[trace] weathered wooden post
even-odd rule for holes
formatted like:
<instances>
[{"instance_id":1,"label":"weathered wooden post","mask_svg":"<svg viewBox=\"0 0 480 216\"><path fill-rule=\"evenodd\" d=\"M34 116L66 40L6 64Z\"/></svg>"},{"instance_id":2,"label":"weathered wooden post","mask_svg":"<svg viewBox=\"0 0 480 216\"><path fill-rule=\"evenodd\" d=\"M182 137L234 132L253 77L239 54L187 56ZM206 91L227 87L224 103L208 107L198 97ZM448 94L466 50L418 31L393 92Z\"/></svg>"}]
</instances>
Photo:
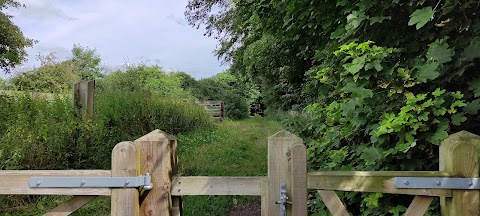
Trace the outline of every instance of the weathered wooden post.
<instances>
[{"instance_id":1,"label":"weathered wooden post","mask_svg":"<svg viewBox=\"0 0 480 216\"><path fill-rule=\"evenodd\" d=\"M76 107L81 115L85 115L83 117L93 118L94 110L94 98L95 82L96 81L93 80L89 81L82 81L77 83L73 85L73 103L74 107Z\"/></svg>"},{"instance_id":2,"label":"weathered wooden post","mask_svg":"<svg viewBox=\"0 0 480 216\"><path fill-rule=\"evenodd\" d=\"M117 144L112 151L112 177L135 177L139 175L138 153L135 147L132 142L122 142ZM118 188L116 189L111 189L111 215L116 216L139 216L139 193L137 188Z\"/></svg>"},{"instance_id":3,"label":"weathered wooden post","mask_svg":"<svg viewBox=\"0 0 480 216\"><path fill-rule=\"evenodd\" d=\"M461 131L450 136L441 143L440 148L440 171L446 171L451 173L452 177L479 178L479 164L480 136L465 131ZM453 197L441 197L441 214L447 216L476 216L480 215L480 190L453 190Z\"/></svg>"},{"instance_id":4,"label":"weathered wooden post","mask_svg":"<svg viewBox=\"0 0 480 216\"><path fill-rule=\"evenodd\" d=\"M142 195L142 199L140 205L140 215L155 215L168 216L172 215L172 207L171 188L173 165L174 158L172 155L173 149L172 144L177 142L171 142L172 137L160 130L156 130L134 141L135 146L140 154L140 174L151 173L153 188L149 191L145 191L146 195Z\"/></svg>"},{"instance_id":5,"label":"weathered wooden post","mask_svg":"<svg viewBox=\"0 0 480 216\"><path fill-rule=\"evenodd\" d=\"M288 200L292 202L292 204L286 204L286 215L301 216L307 215L307 199L306 170L306 152L303 140L287 131L283 130L273 135L268 138L268 189L263 196L267 197L261 201L268 203L262 203L262 207L266 205L267 209L262 210L262 214L271 216L276 215L280 215L281 204L276 204L276 201L280 201L281 192L280 187L282 183L286 183L286 193Z\"/></svg>"},{"instance_id":6,"label":"weathered wooden post","mask_svg":"<svg viewBox=\"0 0 480 216\"><path fill-rule=\"evenodd\" d=\"M75 111L77 115L76 117L82 119L82 118L93 119L94 109L94 99L95 81L94 80L90 81L83 81L73 84L73 96L72 94L73 101L73 106ZM90 147L90 134L85 134L85 145ZM79 135L79 131L77 128L74 137L76 143Z\"/></svg>"}]
</instances>

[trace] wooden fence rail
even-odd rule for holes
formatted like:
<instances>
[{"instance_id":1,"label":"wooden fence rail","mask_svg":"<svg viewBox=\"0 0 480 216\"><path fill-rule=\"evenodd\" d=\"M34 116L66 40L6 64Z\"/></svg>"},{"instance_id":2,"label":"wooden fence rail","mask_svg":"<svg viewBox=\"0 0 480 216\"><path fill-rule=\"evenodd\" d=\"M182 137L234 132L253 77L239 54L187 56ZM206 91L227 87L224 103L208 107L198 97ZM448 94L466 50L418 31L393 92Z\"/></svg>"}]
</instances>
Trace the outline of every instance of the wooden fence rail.
<instances>
[{"instance_id":1,"label":"wooden fence rail","mask_svg":"<svg viewBox=\"0 0 480 216\"><path fill-rule=\"evenodd\" d=\"M182 196L197 195L242 195L261 196L262 215L267 216L280 215L281 205L277 204L281 197L280 184L286 183L286 194L291 204L287 204L285 210L286 215L302 216L307 215L307 188L317 190L332 215L349 215L347 209L334 191L376 192L411 195L415 196L405 215L423 215L428 208L434 197L440 197L442 215L480 215L480 198L478 190L434 189L404 189L395 187L394 179L398 177L438 177L442 178L459 177L479 177L479 163L480 137L466 132L454 134L440 144L440 171L380 171L368 172L362 171L306 172L306 148L301 139L284 130L268 138L268 175L253 177L211 176L178 176L178 144L176 138L161 131L156 130L132 142L121 142L112 150L112 170L42 170L0 171L0 194L75 195L71 199L51 211L48 215L68 215L98 196L111 196L111 215L182 215ZM31 177L47 176L66 177L104 177L137 176L151 173L153 187L149 191L139 188L30 188L27 183Z\"/></svg>"}]
</instances>

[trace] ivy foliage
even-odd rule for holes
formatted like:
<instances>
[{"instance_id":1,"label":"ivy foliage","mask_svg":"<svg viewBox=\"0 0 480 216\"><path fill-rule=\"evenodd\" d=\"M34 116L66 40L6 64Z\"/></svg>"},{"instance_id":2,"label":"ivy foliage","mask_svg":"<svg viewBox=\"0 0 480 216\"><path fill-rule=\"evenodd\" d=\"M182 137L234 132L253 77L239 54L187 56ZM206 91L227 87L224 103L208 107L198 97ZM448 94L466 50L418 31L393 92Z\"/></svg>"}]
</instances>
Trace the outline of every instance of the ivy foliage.
<instances>
[{"instance_id":1,"label":"ivy foliage","mask_svg":"<svg viewBox=\"0 0 480 216\"><path fill-rule=\"evenodd\" d=\"M231 64L231 71L252 80L259 85L267 106L287 110L297 107L306 107L308 117L294 118L285 122L294 132L302 135L308 146L309 168L317 170L438 170L438 144L449 135L460 130L477 131L480 121L478 114L480 107L480 75L478 71L480 60L480 18L478 14L480 2L473 0L460 1L456 0L388 0L384 1L362 0L357 1L269 0L256 1L190 0L187 8L186 15L191 25L206 28L206 34L216 37L220 45L216 52L218 56ZM354 215L398 215L405 211L406 203L389 195L344 193L340 195ZM324 206L312 206L311 211L321 215Z\"/></svg>"}]
</instances>

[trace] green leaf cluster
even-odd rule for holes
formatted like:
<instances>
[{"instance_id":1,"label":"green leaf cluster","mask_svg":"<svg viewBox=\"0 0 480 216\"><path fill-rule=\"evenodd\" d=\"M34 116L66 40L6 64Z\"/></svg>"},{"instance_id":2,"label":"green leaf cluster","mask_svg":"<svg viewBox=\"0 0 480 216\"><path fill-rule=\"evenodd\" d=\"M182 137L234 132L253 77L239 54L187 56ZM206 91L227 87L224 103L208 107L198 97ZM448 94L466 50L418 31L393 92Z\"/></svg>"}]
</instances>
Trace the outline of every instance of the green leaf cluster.
<instances>
[{"instance_id":1,"label":"green leaf cluster","mask_svg":"<svg viewBox=\"0 0 480 216\"><path fill-rule=\"evenodd\" d=\"M476 131L480 123L479 115L480 77L478 71L480 56L480 19L478 15L478 0L459 1L455 0L439 1L409 0L405 1L391 0L382 1L362 0L357 1L265 0L260 1L190 0L186 12L187 19L195 27L205 26L207 35L215 36L220 44L216 54L231 65L231 71L257 84L267 107L286 111L293 110L307 111L284 121L287 126L307 141L310 169L338 170L436 170L438 166L438 143L448 135L461 130ZM342 198L353 215L377 215L400 214L408 204L394 197L385 195L381 197L343 193ZM322 205L311 209L319 212L323 212ZM376 208L374 200L379 200L380 205ZM365 199L369 200L368 204L361 204Z\"/></svg>"}]
</instances>

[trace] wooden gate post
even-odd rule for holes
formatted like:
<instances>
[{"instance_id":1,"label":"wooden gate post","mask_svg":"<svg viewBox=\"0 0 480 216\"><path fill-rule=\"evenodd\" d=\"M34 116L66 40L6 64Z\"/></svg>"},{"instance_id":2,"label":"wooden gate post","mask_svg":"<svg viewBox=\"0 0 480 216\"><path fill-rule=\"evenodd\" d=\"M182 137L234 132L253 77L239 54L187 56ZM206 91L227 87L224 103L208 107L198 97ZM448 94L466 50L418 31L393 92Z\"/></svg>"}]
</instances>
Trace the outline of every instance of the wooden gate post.
<instances>
[{"instance_id":1,"label":"wooden gate post","mask_svg":"<svg viewBox=\"0 0 480 216\"><path fill-rule=\"evenodd\" d=\"M446 171L451 173L453 177L478 178L479 176L480 136L465 131L461 131L450 136L441 143L440 148L440 171ZM453 197L441 197L441 214L445 216L476 216L480 215L480 190L453 190Z\"/></svg>"},{"instance_id":2,"label":"wooden gate post","mask_svg":"<svg viewBox=\"0 0 480 216\"><path fill-rule=\"evenodd\" d=\"M294 208L289 204L286 205L287 215L300 216L306 216L307 204L306 171L306 153L304 144L302 139L285 130L283 130L273 135L268 138L268 191L262 196L266 196L266 199L261 199L267 204L263 203L262 206L268 207L264 210L262 210L263 215L267 215L271 216L280 214L280 205L274 203L280 199L280 183L286 183L287 196L289 197L289 201L293 201Z\"/></svg>"},{"instance_id":3,"label":"wooden gate post","mask_svg":"<svg viewBox=\"0 0 480 216\"><path fill-rule=\"evenodd\" d=\"M122 142L117 144L112 151L112 177L134 177L139 175L138 153L133 143L129 142ZM111 216L139 216L139 194L137 188L120 188L118 189L111 189Z\"/></svg>"},{"instance_id":4,"label":"wooden gate post","mask_svg":"<svg viewBox=\"0 0 480 216\"><path fill-rule=\"evenodd\" d=\"M171 188L173 164L176 159L171 155L175 151L173 145L177 143L171 141L172 137L159 130L154 130L148 134L134 141L135 146L138 150L140 155L140 173L142 174L151 173L153 188L149 191L144 191L140 205L140 215L155 215L168 216L172 215L172 205Z\"/></svg>"}]
</instances>

